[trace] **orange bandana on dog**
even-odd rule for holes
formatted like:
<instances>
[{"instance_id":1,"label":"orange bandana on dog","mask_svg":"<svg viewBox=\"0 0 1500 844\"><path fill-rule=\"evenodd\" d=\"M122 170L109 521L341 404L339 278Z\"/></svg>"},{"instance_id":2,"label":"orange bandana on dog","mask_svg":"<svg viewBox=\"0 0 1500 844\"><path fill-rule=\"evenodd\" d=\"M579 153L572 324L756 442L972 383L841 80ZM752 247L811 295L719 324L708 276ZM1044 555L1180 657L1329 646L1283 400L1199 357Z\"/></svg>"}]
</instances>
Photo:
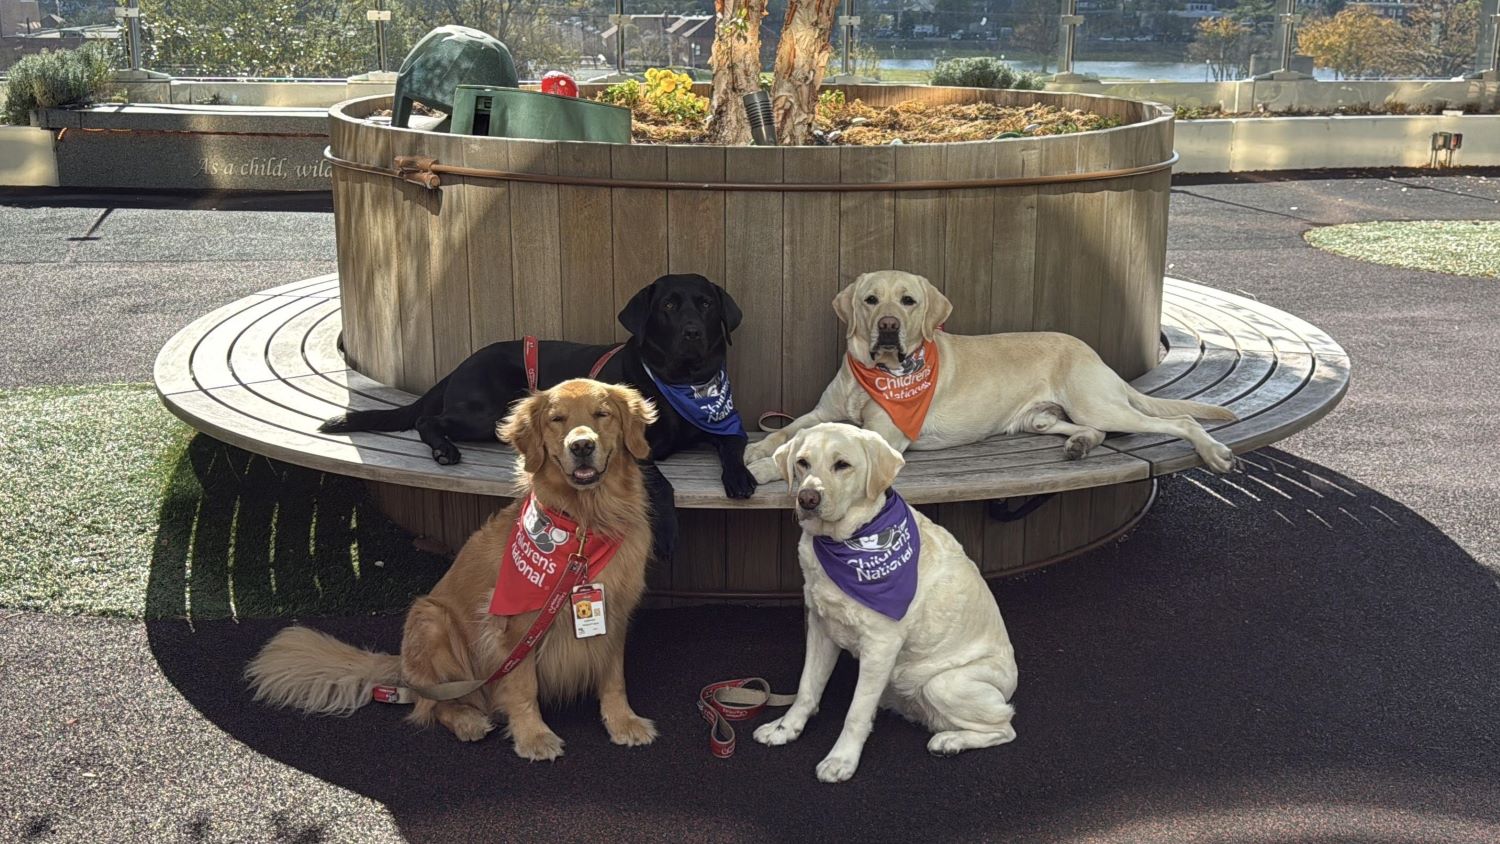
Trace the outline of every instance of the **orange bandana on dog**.
<instances>
[{"instance_id":1,"label":"orange bandana on dog","mask_svg":"<svg viewBox=\"0 0 1500 844\"><path fill-rule=\"evenodd\" d=\"M847 358L851 372L863 388L885 411L900 430L912 441L917 441L934 395L939 363L937 343L930 340L924 342L923 346L903 361L900 371L893 372L881 363L871 368L864 366L851 355Z\"/></svg>"},{"instance_id":2,"label":"orange bandana on dog","mask_svg":"<svg viewBox=\"0 0 1500 844\"><path fill-rule=\"evenodd\" d=\"M489 611L493 615L507 616L540 610L566 570L570 555L578 551L578 524L559 512L542 507L532 495L527 500L508 538ZM587 582L596 579L609 563L621 545L621 540L590 533L581 552L588 562Z\"/></svg>"}]
</instances>

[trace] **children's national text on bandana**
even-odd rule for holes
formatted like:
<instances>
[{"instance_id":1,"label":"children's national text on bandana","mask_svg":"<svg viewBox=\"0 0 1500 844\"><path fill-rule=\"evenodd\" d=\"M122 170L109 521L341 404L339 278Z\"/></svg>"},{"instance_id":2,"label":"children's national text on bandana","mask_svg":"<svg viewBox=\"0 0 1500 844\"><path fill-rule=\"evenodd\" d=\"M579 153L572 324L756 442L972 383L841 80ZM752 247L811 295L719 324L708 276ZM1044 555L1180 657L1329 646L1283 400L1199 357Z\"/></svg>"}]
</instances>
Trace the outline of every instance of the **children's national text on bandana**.
<instances>
[{"instance_id":1,"label":"children's national text on bandana","mask_svg":"<svg viewBox=\"0 0 1500 844\"><path fill-rule=\"evenodd\" d=\"M929 340L918 350L905 359L899 371L892 371L881 363L871 367L864 366L851 355L847 359L850 370L863 389L881 406L900 430L912 441L918 440L935 391L939 361L937 343Z\"/></svg>"},{"instance_id":2,"label":"children's national text on bandana","mask_svg":"<svg viewBox=\"0 0 1500 844\"><path fill-rule=\"evenodd\" d=\"M862 604L893 619L900 620L905 614L916 592L920 551L920 539L918 525L908 505L894 490L889 490L884 507L876 516L847 540L842 541L820 536L812 538L814 551L825 573L847 594Z\"/></svg>"},{"instance_id":3,"label":"children's national text on bandana","mask_svg":"<svg viewBox=\"0 0 1500 844\"><path fill-rule=\"evenodd\" d=\"M681 385L664 382L649 366L645 369L652 380L676 412L696 427L710 434L722 436L743 436L745 432L740 417L735 411L730 382L726 371L721 369L713 379L701 385Z\"/></svg>"},{"instance_id":4,"label":"children's national text on bandana","mask_svg":"<svg viewBox=\"0 0 1500 844\"><path fill-rule=\"evenodd\" d=\"M514 615L540 610L551 592L565 573L570 555L578 550L578 524L562 514L542 507L533 496L529 495L508 538L489 611L493 615ZM621 540L589 532L584 553L588 563L588 581L596 580L621 546Z\"/></svg>"}]
</instances>

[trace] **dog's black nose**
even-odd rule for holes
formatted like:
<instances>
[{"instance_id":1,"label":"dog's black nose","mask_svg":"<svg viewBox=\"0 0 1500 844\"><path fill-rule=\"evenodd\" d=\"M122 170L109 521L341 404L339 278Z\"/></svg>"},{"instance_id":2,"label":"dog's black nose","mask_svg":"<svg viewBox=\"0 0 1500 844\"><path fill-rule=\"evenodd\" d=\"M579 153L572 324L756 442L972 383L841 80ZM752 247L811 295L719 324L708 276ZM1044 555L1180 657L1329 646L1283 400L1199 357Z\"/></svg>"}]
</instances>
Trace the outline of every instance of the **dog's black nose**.
<instances>
[{"instance_id":1,"label":"dog's black nose","mask_svg":"<svg viewBox=\"0 0 1500 844\"><path fill-rule=\"evenodd\" d=\"M591 440L587 439L579 439L569 444L568 448L577 458L587 458L592 456L595 451L596 447L595 443Z\"/></svg>"},{"instance_id":2,"label":"dog's black nose","mask_svg":"<svg viewBox=\"0 0 1500 844\"><path fill-rule=\"evenodd\" d=\"M878 332L895 332L900 330L900 321L895 317L889 316L879 318L877 325Z\"/></svg>"},{"instance_id":3,"label":"dog's black nose","mask_svg":"<svg viewBox=\"0 0 1500 844\"><path fill-rule=\"evenodd\" d=\"M813 489L803 489L798 492L797 498L798 504L803 510L812 511L817 509L821 503L821 493Z\"/></svg>"},{"instance_id":4,"label":"dog's black nose","mask_svg":"<svg viewBox=\"0 0 1500 844\"><path fill-rule=\"evenodd\" d=\"M683 328L682 336L685 340L696 341L703 339L703 330L702 326L690 325Z\"/></svg>"}]
</instances>

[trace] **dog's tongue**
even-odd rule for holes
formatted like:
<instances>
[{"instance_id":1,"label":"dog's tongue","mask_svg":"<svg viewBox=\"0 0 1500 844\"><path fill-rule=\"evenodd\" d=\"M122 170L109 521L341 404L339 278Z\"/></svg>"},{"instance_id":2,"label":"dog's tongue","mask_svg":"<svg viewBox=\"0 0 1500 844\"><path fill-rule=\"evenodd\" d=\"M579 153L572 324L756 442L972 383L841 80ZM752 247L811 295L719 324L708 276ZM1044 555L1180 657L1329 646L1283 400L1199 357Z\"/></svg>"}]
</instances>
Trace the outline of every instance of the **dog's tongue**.
<instances>
[{"instance_id":1,"label":"dog's tongue","mask_svg":"<svg viewBox=\"0 0 1500 844\"><path fill-rule=\"evenodd\" d=\"M573 470L572 475L576 481L593 481L598 475L598 470L592 467L580 467Z\"/></svg>"}]
</instances>

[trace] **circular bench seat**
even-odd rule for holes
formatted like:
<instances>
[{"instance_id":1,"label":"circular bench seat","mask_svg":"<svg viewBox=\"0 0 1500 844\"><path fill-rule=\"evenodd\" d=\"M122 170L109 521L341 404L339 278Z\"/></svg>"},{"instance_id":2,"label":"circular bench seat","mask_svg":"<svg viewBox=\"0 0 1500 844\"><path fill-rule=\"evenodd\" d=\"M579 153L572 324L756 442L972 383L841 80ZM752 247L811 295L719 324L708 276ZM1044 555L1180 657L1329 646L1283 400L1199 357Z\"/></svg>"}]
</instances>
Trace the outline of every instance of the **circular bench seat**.
<instances>
[{"instance_id":1,"label":"circular bench seat","mask_svg":"<svg viewBox=\"0 0 1500 844\"><path fill-rule=\"evenodd\" d=\"M386 484L497 497L514 496L515 452L497 444L462 443L463 463L447 467L436 464L414 432L321 434L319 423L350 408L382 408L411 402L413 395L376 382L347 367L338 345L341 327L338 277L326 275L277 287L229 304L191 323L165 345L155 363L155 384L167 408L194 428L249 451L294 464ZM1133 382L1139 390L1162 398L1193 399L1232 408L1241 420L1208 425L1214 436L1239 453L1279 440L1317 421L1337 404L1348 388L1348 356L1327 334L1300 319L1246 298L1168 277L1163 293L1162 332L1166 353L1159 365ZM977 501L1091 488L1144 480L1202 464L1184 441L1157 435L1115 435L1081 461L1064 460L1061 437L1022 434L941 451L911 452L895 486L913 504ZM706 449L676 455L659 465L675 487L678 507L735 510L791 507L784 485L766 484L748 501L723 496L716 455Z\"/></svg>"}]
</instances>

